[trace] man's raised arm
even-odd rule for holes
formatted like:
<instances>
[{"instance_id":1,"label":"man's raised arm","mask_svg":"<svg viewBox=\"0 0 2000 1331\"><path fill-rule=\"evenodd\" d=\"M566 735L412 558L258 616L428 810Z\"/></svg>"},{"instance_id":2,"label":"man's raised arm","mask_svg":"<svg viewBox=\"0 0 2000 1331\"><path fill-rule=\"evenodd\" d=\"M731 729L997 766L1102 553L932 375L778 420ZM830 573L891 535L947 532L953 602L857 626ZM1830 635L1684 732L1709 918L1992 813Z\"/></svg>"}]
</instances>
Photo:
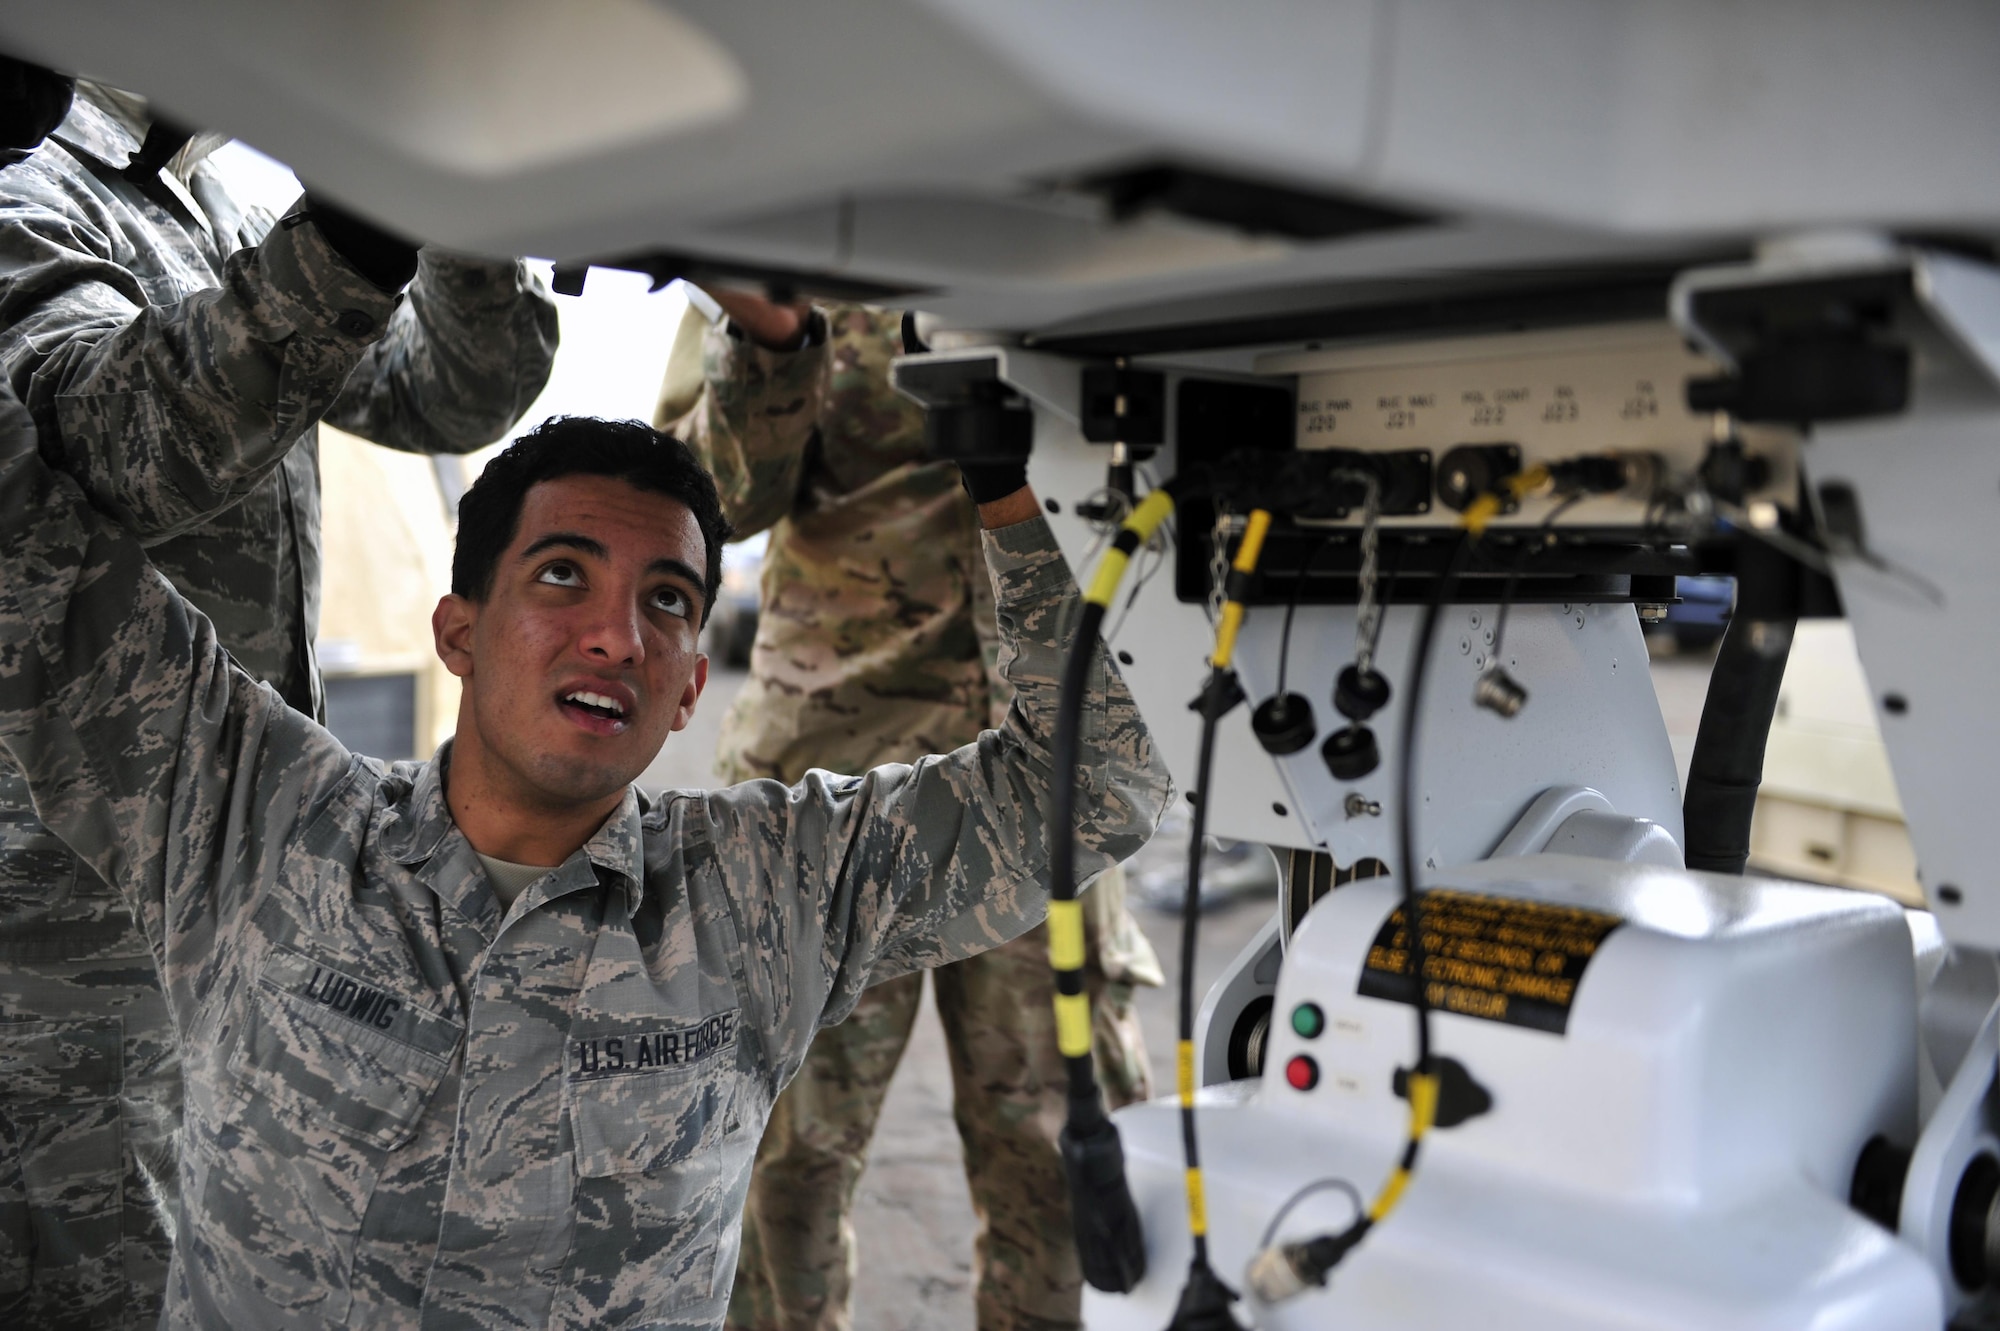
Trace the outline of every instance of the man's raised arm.
<instances>
[{"instance_id":1,"label":"man's raised arm","mask_svg":"<svg viewBox=\"0 0 2000 1331\"><path fill-rule=\"evenodd\" d=\"M812 313L793 311L801 323L770 345L758 339L765 323L749 316L764 312L774 319L792 309L725 292L730 320L705 327L701 337L703 391L687 414L673 419L664 400L653 424L689 442L714 475L725 513L738 540L765 530L790 514L797 504L805 472L808 446L819 423L827 388L828 350L826 339L810 340Z\"/></svg>"},{"instance_id":2,"label":"man's raised arm","mask_svg":"<svg viewBox=\"0 0 2000 1331\"><path fill-rule=\"evenodd\" d=\"M30 410L52 461L78 481L93 502L151 540L165 539L199 525L255 488L336 398L367 347L382 336L401 297L376 286L339 255L313 225L297 212L274 228L261 244L229 255L218 285L169 305L153 305L116 244L110 222L101 227L55 167L39 155L8 169L8 189L0 204L0 347L8 385Z\"/></svg>"},{"instance_id":3,"label":"man's raised arm","mask_svg":"<svg viewBox=\"0 0 2000 1331\"><path fill-rule=\"evenodd\" d=\"M1006 723L954 752L846 778L815 771L795 788L759 781L709 794L703 811L717 851L744 859L721 866L748 950L749 980L781 1062L794 1067L817 1025L843 1016L863 987L909 970L941 964L994 947L1034 926L1047 911L1049 847L1053 836L1077 836L1079 882L1132 855L1150 838L1170 798L1170 778L1124 684L1098 644L1084 708L1079 767L1079 826L1055 828L1047 820L1054 783L1051 746L1063 660L1081 610L1075 583L1029 493L1023 489L1016 522L983 533L988 562L996 582L1003 673L1015 689ZM981 519L989 524L1010 511L986 503Z\"/></svg>"},{"instance_id":4,"label":"man's raised arm","mask_svg":"<svg viewBox=\"0 0 2000 1331\"><path fill-rule=\"evenodd\" d=\"M547 293L519 261L482 259L426 248L421 251L417 276L380 340L367 345L339 397L327 411L325 422L384 446L415 453L466 453L499 440L522 416L547 383L558 341L557 312Z\"/></svg>"},{"instance_id":5,"label":"man's raised arm","mask_svg":"<svg viewBox=\"0 0 2000 1331\"><path fill-rule=\"evenodd\" d=\"M556 343L554 307L518 264L425 254L411 297L371 280L326 237L302 201L257 244L229 254L217 285L170 304L151 304L112 219L97 217L80 180L40 154L8 169L8 189L0 204L0 357L9 387L29 406L52 462L78 481L92 501L153 543L192 530L249 494L320 418L390 446L421 452L469 451L503 434L545 383Z\"/></svg>"},{"instance_id":6,"label":"man's raised arm","mask_svg":"<svg viewBox=\"0 0 2000 1331\"><path fill-rule=\"evenodd\" d=\"M75 482L42 461L28 413L0 390L0 740L24 772L41 819L127 898L165 970L166 987L178 1016L198 979L227 892L252 891L267 848L280 845L298 817L343 777L352 760L338 742L242 672L216 642L212 627L151 567L136 536L90 507Z\"/></svg>"}]
</instances>

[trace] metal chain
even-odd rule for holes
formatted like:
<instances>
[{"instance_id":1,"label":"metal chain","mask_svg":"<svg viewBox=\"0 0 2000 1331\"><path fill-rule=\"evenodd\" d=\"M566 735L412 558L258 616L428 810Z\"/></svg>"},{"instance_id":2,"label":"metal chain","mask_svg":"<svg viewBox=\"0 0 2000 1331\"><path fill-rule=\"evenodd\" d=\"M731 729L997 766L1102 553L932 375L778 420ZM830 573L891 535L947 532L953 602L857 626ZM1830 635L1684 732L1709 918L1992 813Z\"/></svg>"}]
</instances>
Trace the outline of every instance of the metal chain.
<instances>
[{"instance_id":1,"label":"metal chain","mask_svg":"<svg viewBox=\"0 0 2000 1331\"><path fill-rule=\"evenodd\" d=\"M1349 481L1363 486L1365 494L1360 542L1360 565L1358 578L1355 667L1363 676L1371 670L1381 628L1382 608L1378 601L1379 559L1379 525L1381 490L1379 479L1371 472L1341 470L1333 474L1333 479Z\"/></svg>"},{"instance_id":2,"label":"metal chain","mask_svg":"<svg viewBox=\"0 0 2000 1331\"><path fill-rule=\"evenodd\" d=\"M1230 567L1228 553L1228 540L1231 524L1230 514L1219 503L1216 508L1211 544L1210 581L1208 608L1212 624L1219 624L1226 595L1226 584Z\"/></svg>"}]
</instances>

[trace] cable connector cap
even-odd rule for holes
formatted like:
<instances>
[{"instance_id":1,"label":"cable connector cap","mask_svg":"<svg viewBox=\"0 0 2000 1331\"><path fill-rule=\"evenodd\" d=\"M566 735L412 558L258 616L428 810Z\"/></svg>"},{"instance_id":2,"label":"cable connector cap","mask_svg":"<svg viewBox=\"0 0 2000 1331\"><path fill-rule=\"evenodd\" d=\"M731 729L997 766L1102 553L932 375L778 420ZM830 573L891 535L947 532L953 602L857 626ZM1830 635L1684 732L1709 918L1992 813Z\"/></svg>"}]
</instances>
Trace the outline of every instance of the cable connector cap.
<instances>
[{"instance_id":1,"label":"cable connector cap","mask_svg":"<svg viewBox=\"0 0 2000 1331\"><path fill-rule=\"evenodd\" d=\"M1477 705L1505 719L1512 719L1522 710L1528 699L1527 691L1502 667L1495 665L1480 675L1476 681L1473 697Z\"/></svg>"},{"instance_id":2,"label":"cable connector cap","mask_svg":"<svg viewBox=\"0 0 2000 1331\"><path fill-rule=\"evenodd\" d=\"M1257 1254L1246 1270L1246 1283L1254 1297L1268 1305L1285 1301L1311 1288L1324 1288L1332 1270L1361 1241L1373 1224L1364 1216L1343 1232L1303 1241L1273 1244Z\"/></svg>"},{"instance_id":3,"label":"cable connector cap","mask_svg":"<svg viewBox=\"0 0 2000 1331\"><path fill-rule=\"evenodd\" d=\"M1303 1254L1303 1244L1273 1244L1255 1256L1244 1274L1246 1286L1255 1299L1265 1303L1275 1304L1288 1300L1314 1286L1305 1277L1297 1263Z\"/></svg>"}]
</instances>

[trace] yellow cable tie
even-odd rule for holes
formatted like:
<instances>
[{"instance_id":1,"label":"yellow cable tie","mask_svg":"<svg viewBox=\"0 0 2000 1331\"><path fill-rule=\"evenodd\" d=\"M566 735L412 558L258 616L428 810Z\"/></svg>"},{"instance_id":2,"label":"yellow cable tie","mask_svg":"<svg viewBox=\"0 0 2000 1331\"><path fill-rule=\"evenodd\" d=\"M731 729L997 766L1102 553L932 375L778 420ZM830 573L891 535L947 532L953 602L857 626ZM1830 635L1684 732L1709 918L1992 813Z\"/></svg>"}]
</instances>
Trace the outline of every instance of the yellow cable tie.
<instances>
[{"instance_id":1,"label":"yellow cable tie","mask_svg":"<svg viewBox=\"0 0 2000 1331\"><path fill-rule=\"evenodd\" d=\"M1475 537L1481 536L1491 521L1501 512L1502 502L1499 496L1488 493L1480 495L1470 503L1460 517L1460 526Z\"/></svg>"},{"instance_id":2,"label":"yellow cable tie","mask_svg":"<svg viewBox=\"0 0 2000 1331\"><path fill-rule=\"evenodd\" d=\"M1089 1000L1086 994L1064 994L1059 992L1054 997L1054 1009L1059 1051L1066 1057L1083 1057L1092 1053L1092 1024Z\"/></svg>"},{"instance_id":3,"label":"yellow cable tie","mask_svg":"<svg viewBox=\"0 0 2000 1331\"><path fill-rule=\"evenodd\" d=\"M1547 467L1543 465L1537 465L1524 471L1519 472L1508 478L1506 483L1511 493L1517 500L1550 483L1551 475Z\"/></svg>"},{"instance_id":4,"label":"yellow cable tie","mask_svg":"<svg viewBox=\"0 0 2000 1331\"><path fill-rule=\"evenodd\" d=\"M1086 602L1110 609L1129 563L1129 557L1127 553L1114 547L1107 550L1097 569L1085 597Z\"/></svg>"},{"instance_id":5,"label":"yellow cable tie","mask_svg":"<svg viewBox=\"0 0 2000 1331\"><path fill-rule=\"evenodd\" d=\"M1248 574L1254 573L1261 555L1261 551L1272 522L1271 514L1267 510L1255 509L1249 514L1245 531L1232 567L1239 573Z\"/></svg>"},{"instance_id":6,"label":"yellow cable tie","mask_svg":"<svg viewBox=\"0 0 2000 1331\"><path fill-rule=\"evenodd\" d=\"M1126 520L1123 526L1139 535L1142 545L1148 540L1173 510L1174 502L1172 495L1166 490L1156 489L1149 494Z\"/></svg>"},{"instance_id":7,"label":"yellow cable tie","mask_svg":"<svg viewBox=\"0 0 2000 1331\"><path fill-rule=\"evenodd\" d=\"M1195 1237L1206 1236L1206 1217L1205 1193L1201 1170L1197 1167L1187 1169L1185 1174L1190 1232Z\"/></svg>"},{"instance_id":8,"label":"yellow cable tie","mask_svg":"<svg viewBox=\"0 0 2000 1331\"><path fill-rule=\"evenodd\" d=\"M1218 670L1228 669L1244 617L1245 609L1241 602L1234 601L1224 603L1216 634L1216 644L1210 663Z\"/></svg>"},{"instance_id":9,"label":"yellow cable tie","mask_svg":"<svg viewBox=\"0 0 2000 1331\"><path fill-rule=\"evenodd\" d=\"M1085 594L1084 601L1109 609L1129 566L1130 554L1114 546L1106 551ZM1138 548L1143 548L1164 520L1173 510L1173 500L1169 492L1155 489L1121 525L1138 537Z\"/></svg>"},{"instance_id":10,"label":"yellow cable tie","mask_svg":"<svg viewBox=\"0 0 2000 1331\"><path fill-rule=\"evenodd\" d=\"M1082 901L1069 899L1050 901L1048 909L1048 950L1051 967L1059 971L1077 971L1082 969L1086 956Z\"/></svg>"},{"instance_id":11,"label":"yellow cable tie","mask_svg":"<svg viewBox=\"0 0 2000 1331\"><path fill-rule=\"evenodd\" d=\"M1191 1040L1181 1040L1177 1046L1177 1084L1181 1105L1190 1109L1194 1107L1196 1086L1195 1071L1195 1047Z\"/></svg>"}]
</instances>

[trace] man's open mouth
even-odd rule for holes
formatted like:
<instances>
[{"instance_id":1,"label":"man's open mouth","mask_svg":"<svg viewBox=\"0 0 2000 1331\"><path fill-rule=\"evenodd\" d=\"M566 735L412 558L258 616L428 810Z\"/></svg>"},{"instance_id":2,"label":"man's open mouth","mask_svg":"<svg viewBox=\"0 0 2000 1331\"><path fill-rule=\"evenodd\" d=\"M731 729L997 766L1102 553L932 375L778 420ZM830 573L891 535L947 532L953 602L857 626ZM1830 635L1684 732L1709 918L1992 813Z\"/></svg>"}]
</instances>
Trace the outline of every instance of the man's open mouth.
<instances>
[{"instance_id":1,"label":"man's open mouth","mask_svg":"<svg viewBox=\"0 0 2000 1331\"><path fill-rule=\"evenodd\" d=\"M626 723L626 706L618 699L588 690L572 690L559 697L559 704L578 722L594 732L608 734L622 730Z\"/></svg>"}]
</instances>

